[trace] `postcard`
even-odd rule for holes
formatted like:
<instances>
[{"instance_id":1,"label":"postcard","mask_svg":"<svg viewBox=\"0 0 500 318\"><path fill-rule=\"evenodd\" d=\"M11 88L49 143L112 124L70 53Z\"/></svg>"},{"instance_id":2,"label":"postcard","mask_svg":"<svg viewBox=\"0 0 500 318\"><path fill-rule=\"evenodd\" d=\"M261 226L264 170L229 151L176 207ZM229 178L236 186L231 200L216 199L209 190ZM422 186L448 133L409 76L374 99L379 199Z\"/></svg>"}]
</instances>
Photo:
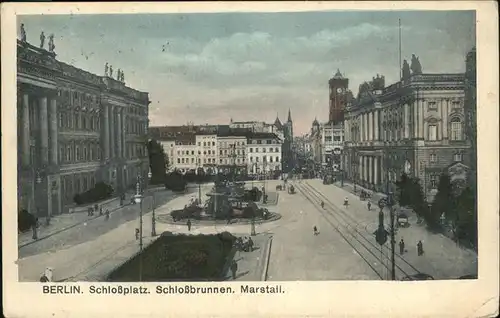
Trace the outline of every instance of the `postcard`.
<instances>
[{"instance_id":1,"label":"postcard","mask_svg":"<svg viewBox=\"0 0 500 318\"><path fill-rule=\"evenodd\" d=\"M498 314L499 260L498 161L498 22L494 2L283 2L2 4L2 178L4 305L6 316L86 316L216 317L445 316L484 317Z\"/></svg>"}]
</instances>

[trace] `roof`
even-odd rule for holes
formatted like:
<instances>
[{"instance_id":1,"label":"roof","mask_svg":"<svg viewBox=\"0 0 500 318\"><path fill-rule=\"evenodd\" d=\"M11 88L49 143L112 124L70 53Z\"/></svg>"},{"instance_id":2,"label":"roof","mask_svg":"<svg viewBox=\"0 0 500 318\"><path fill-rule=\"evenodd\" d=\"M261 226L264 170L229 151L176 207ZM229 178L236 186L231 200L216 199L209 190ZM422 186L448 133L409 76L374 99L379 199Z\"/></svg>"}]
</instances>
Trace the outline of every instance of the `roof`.
<instances>
[{"instance_id":1,"label":"roof","mask_svg":"<svg viewBox=\"0 0 500 318\"><path fill-rule=\"evenodd\" d=\"M279 138L275 133L259 132L252 132L248 134L248 138L253 139L279 139Z\"/></svg>"}]
</instances>

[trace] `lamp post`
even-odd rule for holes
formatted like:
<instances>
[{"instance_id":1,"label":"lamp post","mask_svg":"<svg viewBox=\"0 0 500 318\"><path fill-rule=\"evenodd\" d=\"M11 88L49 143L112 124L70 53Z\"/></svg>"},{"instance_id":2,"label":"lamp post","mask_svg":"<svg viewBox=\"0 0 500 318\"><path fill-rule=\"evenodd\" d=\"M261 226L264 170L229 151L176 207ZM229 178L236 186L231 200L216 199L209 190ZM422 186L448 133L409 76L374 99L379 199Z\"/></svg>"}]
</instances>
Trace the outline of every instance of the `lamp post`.
<instances>
[{"instance_id":1,"label":"lamp post","mask_svg":"<svg viewBox=\"0 0 500 318\"><path fill-rule=\"evenodd\" d=\"M140 215L139 236L139 248L140 252L139 257L139 281L142 281L142 262L143 240L143 210L142 205L143 197L141 193L140 175L138 172L137 178L136 189L136 193L134 197L135 202L140 204Z\"/></svg>"},{"instance_id":2,"label":"lamp post","mask_svg":"<svg viewBox=\"0 0 500 318\"><path fill-rule=\"evenodd\" d=\"M200 173L201 163L201 159L198 155L197 160L197 167L196 174L198 177L198 200L200 206L202 204L201 193L201 182Z\"/></svg>"}]
</instances>

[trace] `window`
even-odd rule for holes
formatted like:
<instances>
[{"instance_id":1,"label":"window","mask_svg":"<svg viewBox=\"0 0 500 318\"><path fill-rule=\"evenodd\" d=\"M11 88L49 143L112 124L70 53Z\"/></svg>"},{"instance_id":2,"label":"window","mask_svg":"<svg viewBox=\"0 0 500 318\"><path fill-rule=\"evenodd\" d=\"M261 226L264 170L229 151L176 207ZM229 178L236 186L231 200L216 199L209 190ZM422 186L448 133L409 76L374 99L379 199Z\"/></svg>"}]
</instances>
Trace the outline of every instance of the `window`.
<instances>
[{"instance_id":1,"label":"window","mask_svg":"<svg viewBox=\"0 0 500 318\"><path fill-rule=\"evenodd\" d=\"M253 162L253 159L255 158L251 157L250 158L250 162Z\"/></svg>"},{"instance_id":2,"label":"window","mask_svg":"<svg viewBox=\"0 0 500 318\"><path fill-rule=\"evenodd\" d=\"M458 118L454 118L451 122L451 140L462 140L462 123L460 119Z\"/></svg>"},{"instance_id":3,"label":"window","mask_svg":"<svg viewBox=\"0 0 500 318\"><path fill-rule=\"evenodd\" d=\"M267 144L271 144L273 142L270 140L266 140L266 141Z\"/></svg>"},{"instance_id":4,"label":"window","mask_svg":"<svg viewBox=\"0 0 500 318\"><path fill-rule=\"evenodd\" d=\"M251 154L252 152L253 154L253 148L249 148Z\"/></svg>"},{"instance_id":5,"label":"window","mask_svg":"<svg viewBox=\"0 0 500 318\"><path fill-rule=\"evenodd\" d=\"M221 151L220 149L220 155L224 154L223 153L222 149Z\"/></svg>"},{"instance_id":6,"label":"window","mask_svg":"<svg viewBox=\"0 0 500 318\"><path fill-rule=\"evenodd\" d=\"M434 152L433 154L430 154L430 162L437 162L437 156Z\"/></svg>"},{"instance_id":7,"label":"window","mask_svg":"<svg viewBox=\"0 0 500 318\"><path fill-rule=\"evenodd\" d=\"M191 158L191 163L194 163L194 158Z\"/></svg>"},{"instance_id":8,"label":"window","mask_svg":"<svg viewBox=\"0 0 500 318\"><path fill-rule=\"evenodd\" d=\"M462 155L461 153L458 153L454 154L454 161L457 162L461 162L462 160Z\"/></svg>"},{"instance_id":9,"label":"window","mask_svg":"<svg viewBox=\"0 0 500 318\"><path fill-rule=\"evenodd\" d=\"M279 162L279 158L277 155L275 158L275 162Z\"/></svg>"},{"instance_id":10,"label":"window","mask_svg":"<svg viewBox=\"0 0 500 318\"><path fill-rule=\"evenodd\" d=\"M325 136L325 142L331 142L332 140L332 136Z\"/></svg>"},{"instance_id":11,"label":"window","mask_svg":"<svg viewBox=\"0 0 500 318\"><path fill-rule=\"evenodd\" d=\"M194 151L195 150L191 151L191 155L194 155Z\"/></svg>"},{"instance_id":12,"label":"window","mask_svg":"<svg viewBox=\"0 0 500 318\"><path fill-rule=\"evenodd\" d=\"M452 109L460 108L460 101L452 101Z\"/></svg>"},{"instance_id":13,"label":"window","mask_svg":"<svg viewBox=\"0 0 500 318\"><path fill-rule=\"evenodd\" d=\"M341 137L339 136L334 136L333 139L335 141L341 141Z\"/></svg>"},{"instance_id":14,"label":"window","mask_svg":"<svg viewBox=\"0 0 500 318\"><path fill-rule=\"evenodd\" d=\"M428 128L428 140L433 141L437 140L437 125L429 125Z\"/></svg>"},{"instance_id":15,"label":"window","mask_svg":"<svg viewBox=\"0 0 500 318\"><path fill-rule=\"evenodd\" d=\"M76 156L75 160L78 161L80 160L80 150L78 146L76 148Z\"/></svg>"},{"instance_id":16,"label":"window","mask_svg":"<svg viewBox=\"0 0 500 318\"><path fill-rule=\"evenodd\" d=\"M257 140L257 144L262 144L262 140Z\"/></svg>"},{"instance_id":17,"label":"window","mask_svg":"<svg viewBox=\"0 0 500 318\"><path fill-rule=\"evenodd\" d=\"M269 152L273 152L273 148L271 148L270 147Z\"/></svg>"},{"instance_id":18,"label":"window","mask_svg":"<svg viewBox=\"0 0 500 318\"><path fill-rule=\"evenodd\" d=\"M273 158L274 157L270 156L269 160L272 164L273 160Z\"/></svg>"},{"instance_id":19,"label":"window","mask_svg":"<svg viewBox=\"0 0 500 318\"><path fill-rule=\"evenodd\" d=\"M181 158L181 161L184 165L185 161L185 158Z\"/></svg>"},{"instance_id":20,"label":"window","mask_svg":"<svg viewBox=\"0 0 500 318\"><path fill-rule=\"evenodd\" d=\"M59 113L58 116L58 127L61 128L63 127L63 113Z\"/></svg>"},{"instance_id":21,"label":"window","mask_svg":"<svg viewBox=\"0 0 500 318\"><path fill-rule=\"evenodd\" d=\"M206 142L203 142L203 146L206 147Z\"/></svg>"},{"instance_id":22,"label":"window","mask_svg":"<svg viewBox=\"0 0 500 318\"><path fill-rule=\"evenodd\" d=\"M255 148L255 152L258 153L259 152L259 148Z\"/></svg>"},{"instance_id":23,"label":"window","mask_svg":"<svg viewBox=\"0 0 500 318\"><path fill-rule=\"evenodd\" d=\"M256 157L255 160L257 162L259 162L259 157Z\"/></svg>"},{"instance_id":24,"label":"window","mask_svg":"<svg viewBox=\"0 0 500 318\"><path fill-rule=\"evenodd\" d=\"M262 152L265 153L266 153L266 148L262 148Z\"/></svg>"},{"instance_id":25,"label":"window","mask_svg":"<svg viewBox=\"0 0 500 318\"><path fill-rule=\"evenodd\" d=\"M201 146L201 142L198 142L198 146Z\"/></svg>"},{"instance_id":26,"label":"window","mask_svg":"<svg viewBox=\"0 0 500 318\"><path fill-rule=\"evenodd\" d=\"M279 152L279 148L276 147L275 150L275 152Z\"/></svg>"},{"instance_id":27,"label":"window","mask_svg":"<svg viewBox=\"0 0 500 318\"><path fill-rule=\"evenodd\" d=\"M180 158L177 158L177 163L180 164L181 163Z\"/></svg>"},{"instance_id":28,"label":"window","mask_svg":"<svg viewBox=\"0 0 500 318\"><path fill-rule=\"evenodd\" d=\"M436 175L431 175L430 178L430 185L431 189L437 189L438 183L438 176Z\"/></svg>"},{"instance_id":29,"label":"window","mask_svg":"<svg viewBox=\"0 0 500 318\"><path fill-rule=\"evenodd\" d=\"M220 158L220 164L224 163L223 162L222 158L221 160Z\"/></svg>"},{"instance_id":30,"label":"window","mask_svg":"<svg viewBox=\"0 0 500 318\"><path fill-rule=\"evenodd\" d=\"M212 142L212 146L215 146L215 142Z\"/></svg>"}]
</instances>

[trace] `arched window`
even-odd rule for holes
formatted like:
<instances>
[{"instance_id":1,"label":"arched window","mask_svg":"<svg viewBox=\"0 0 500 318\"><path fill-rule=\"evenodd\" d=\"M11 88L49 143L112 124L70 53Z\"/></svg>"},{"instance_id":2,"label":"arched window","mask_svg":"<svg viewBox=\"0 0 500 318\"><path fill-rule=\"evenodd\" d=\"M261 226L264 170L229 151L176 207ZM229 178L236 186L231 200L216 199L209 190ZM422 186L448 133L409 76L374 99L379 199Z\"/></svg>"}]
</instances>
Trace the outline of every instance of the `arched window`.
<instances>
[{"instance_id":1,"label":"arched window","mask_svg":"<svg viewBox=\"0 0 500 318\"><path fill-rule=\"evenodd\" d=\"M75 161L79 161L80 159L80 150L79 146L76 146L75 148L76 150Z\"/></svg>"},{"instance_id":2,"label":"arched window","mask_svg":"<svg viewBox=\"0 0 500 318\"><path fill-rule=\"evenodd\" d=\"M88 160L88 155L87 148L85 145L83 148L83 160L86 161Z\"/></svg>"},{"instance_id":3,"label":"arched window","mask_svg":"<svg viewBox=\"0 0 500 318\"><path fill-rule=\"evenodd\" d=\"M451 120L451 140L462 140L463 138L463 125L461 120L459 120L461 119L456 117Z\"/></svg>"},{"instance_id":4,"label":"arched window","mask_svg":"<svg viewBox=\"0 0 500 318\"><path fill-rule=\"evenodd\" d=\"M69 146L67 146L66 151L66 161L70 162L71 160L71 147Z\"/></svg>"}]
</instances>

